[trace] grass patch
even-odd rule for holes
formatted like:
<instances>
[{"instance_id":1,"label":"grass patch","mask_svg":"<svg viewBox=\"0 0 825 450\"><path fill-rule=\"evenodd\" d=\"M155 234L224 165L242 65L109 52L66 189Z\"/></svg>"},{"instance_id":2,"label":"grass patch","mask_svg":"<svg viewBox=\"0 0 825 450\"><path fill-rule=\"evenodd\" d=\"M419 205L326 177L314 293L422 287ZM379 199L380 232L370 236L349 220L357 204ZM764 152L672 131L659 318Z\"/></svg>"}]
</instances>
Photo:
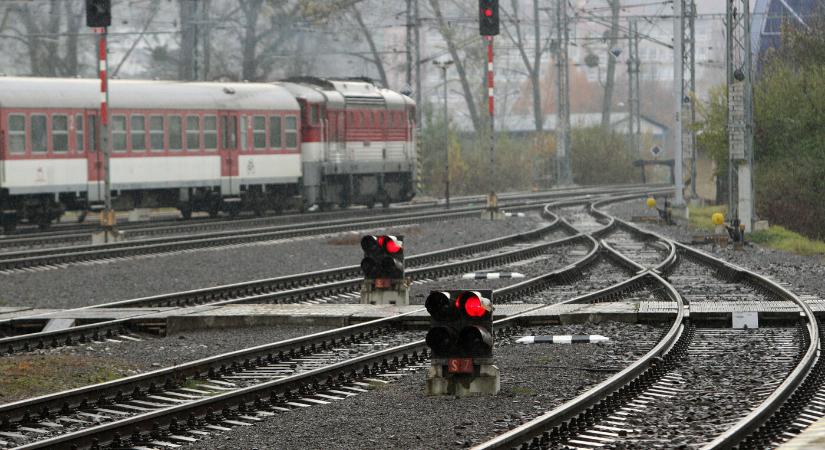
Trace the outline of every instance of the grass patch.
<instances>
[{"instance_id":1,"label":"grass patch","mask_svg":"<svg viewBox=\"0 0 825 450\"><path fill-rule=\"evenodd\" d=\"M769 248L805 256L816 255L825 255L825 242L810 239L804 236L780 226L775 225L766 230L747 234L746 239ZM726 205L700 207L696 206L690 206L690 227L696 229L706 231L713 231L715 227L711 220L712 213L719 212L726 214L727 210Z\"/></svg>"},{"instance_id":2,"label":"grass patch","mask_svg":"<svg viewBox=\"0 0 825 450\"><path fill-rule=\"evenodd\" d=\"M512 392L517 395L531 396L535 396L537 392L533 389L528 387L520 386L515 386L512 388Z\"/></svg>"},{"instance_id":3,"label":"grass patch","mask_svg":"<svg viewBox=\"0 0 825 450\"><path fill-rule=\"evenodd\" d=\"M713 214L718 212L723 214L723 215L727 213L727 205L713 205L711 206L689 206L689 218L691 227L700 230L711 231L715 229L715 226L712 222L711 218Z\"/></svg>"},{"instance_id":4,"label":"grass patch","mask_svg":"<svg viewBox=\"0 0 825 450\"><path fill-rule=\"evenodd\" d=\"M8 356L0 359L0 403L5 403L87 385L108 381L126 376L133 367L123 361L104 358L95 358L66 355L23 355L21 356Z\"/></svg>"},{"instance_id":5,"label":"grass patch","mask_svg":"<svg viewBox=\"0 0 825 450\"><path fill-rule=\"evenodd\" d=\"M810 239L795 232L788 230L783 227L774 225L767 230L756 232L750 234L750 240L768 247L805 256L825 254L825 242Z\"/></svg>"}]
</instances>

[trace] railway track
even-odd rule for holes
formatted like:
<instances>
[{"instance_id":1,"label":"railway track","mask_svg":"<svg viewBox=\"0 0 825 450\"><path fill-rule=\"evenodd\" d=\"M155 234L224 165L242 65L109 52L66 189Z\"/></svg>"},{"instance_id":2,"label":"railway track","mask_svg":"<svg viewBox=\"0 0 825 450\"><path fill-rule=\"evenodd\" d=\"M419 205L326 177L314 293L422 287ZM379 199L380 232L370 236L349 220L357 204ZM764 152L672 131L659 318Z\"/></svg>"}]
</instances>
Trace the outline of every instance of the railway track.
<instances>
[{"instance_id":1,"label":"railway track","mask_svg":"<svg viewBox=\"0 0 825 450\"><path fill-rule=\"evenodd\" d=\"M666 259L654 269L627 258L628 263L643 269L637 277L659 284L658 291L667 291L677 303L677 320L662 343L623 371L574 399L543 415L475 447L479 449L502 448L641 448L702 445L706 448L730 448L740 444L757 448L786 439L799 426L792 423L790 411L811 406L800 398L814 398L816 389L802 387L803 380L817 380L817 376L807 376L816 360L820 332L812 311L806 303L780 285L761 276L680 244L670 241L670 245L679 257ZM763 327L757 330L710 329L698 327L685 317L684 306L717 301L721 298L743 302L777 302L790 304L801 310L801 318L792 326ZM794 395L801 399L795 402L785 402ZM623 228L632 229L632 225L618 221ZM660 271L668 275L668 281L658 275Z\"/></svg>"},{"instance_id":2,"label":"railway track","mask_svg":"<svg viewBox=\"0 0 825 450\"><path fill-rule=\"evenodd\" d=\"M366 220L360 218L331 221L324 224L308 223L219 232L211 234L200 234L129 241L98 245L43 249L23 252L0 253L0 274L28 270L50 270L73 264L118 260L224 246L242 245L252 243L355 230L365 230L416 223L446 220L477 216L482 209L475 207L467 207L446 211L414 213L406 213ZM511 211L525 211L542 208L547 202L531 200L520 204L502 206ZM592 198L591 194L584 194L580 199Z\"/></svg>"},{"instance_id":3,"label":"railway track","mask_svg":"<svg viewBox=\"0 0 825 450\"><path fill-rule=\"evenodd\" d=\"M398 316L232 353L102 384L0 406L0 430L0 440L4 436L23 448L68 448L82 441L81 448L92 442L111 442L115 445L162 445L166 442L190 443L198 434L254 422L277 412L337 400L361 391L370 383L381 383L400 375L400 371L418 367L427 353L423 340L409 338L408 332L376 331L393 329L402 316ZM596 242L590 238L577 236L590 242L593 250L574 264L496 291L496 298L501 301L519 298L538 289L568 279L582 266L590 263L596 256ZM365 343L352 335L371 338L369 353L339 361L334 358L345 342ZM147 424L161 434L145 437L138 434ZM398 343L396 339L407 340L405 344L385 349L378 348ZM546 306L538 304L533 310Z\"/></svg>"},{"instance_id":4,"label":"railway track","mask_svg":"<svg viewBox=\"0 0 825 450\"><path fill-rule=\"evenodd\" d=\"M119 259L179 252L190 250L277 240L355 230L365 230L425 222L449 220L477 216L478 210L474 208L460 211L420 214L405 214L373 220L356 219L352 220L341 220L324 224L311 223L279 226L238 231L224 231L209 235L201 234L120 242L107 244L38 250L24 252L0 254L0 273L8 273L36 268L54 269L75 263Z\"/></svg>"},{"instance_id":5,"label":"railway track","mask_svg":"<svg viewBox=\"0 0 825 450\"><path fill-rule=\"evenodd\" d=\"M351 294L360 289L360 266L348 266L341 268L183 292L115 302L76 309L73 311L95 309L168 307L186 307L202 305L224 305L234 303L294 303L324 300L351 301ZM413 281L430 280L537 257L554 248L583 242L583 238L574 236L536 244L528 244L546 237L564 227L545 207L544 214L551 221L544 227L531 231L406 258L406 264L414 269L406 271ZM130 340L130 331L136 320L132 317L78 325L63 330L29 333L0 338L0 348L5 355L37 349L110 339L120 336ZM17 333L42 327L45 321L44 315L12 319L0 322L0 328L7 333ZM140 319L145 326L153 326L152 317L148 314Z\"/></svg>"},{"instance_id":6,"label":"railway track","mask_svg":"<svg viewBox=\"0 0 825 450\"><path fill-rule=\"evenodd\" d=\"M388 209L351 209L328 212L318 212L265 217L237 218L232 220L203 218L188 221L168 220L156 221L153 226L143 222L122 224L117 227L125 240L146 239L156 237L248 229L286 225L316 223L346 219L373 217L409 213L413 211L422 212L440 207L437 202L399 206ZM0 254L55 247L80 246L92 246L92 233L99 230L99 225L88 224L81 226L68 225L57 231L37 233L31 236L6 236L0 239ZM607 192L620 192L637 189L638 187L615 186L617 187L581 188L535 193L518 193L502 195L502 200L510 202L559 199L573 195L597 194ZM453 205L469 205L485 200L477 196L469 196L455 199Z\"/></svg>"}]
</instances>

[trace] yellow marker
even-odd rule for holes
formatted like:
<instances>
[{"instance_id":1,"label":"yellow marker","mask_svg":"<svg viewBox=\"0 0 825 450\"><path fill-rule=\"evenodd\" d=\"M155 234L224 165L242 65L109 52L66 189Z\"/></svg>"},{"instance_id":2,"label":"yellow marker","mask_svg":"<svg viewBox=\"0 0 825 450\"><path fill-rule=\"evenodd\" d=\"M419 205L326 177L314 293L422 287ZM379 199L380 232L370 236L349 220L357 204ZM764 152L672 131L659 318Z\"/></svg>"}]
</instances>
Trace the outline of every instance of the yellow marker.
<instances>
[{"instance_id":1,"label":"yellow marker","mask_svg":"<svg viewBox=\"0 0 825 450\"><path fill-rule=\"evenodd\" d=\"M716 225L722 225L724 222L724 215L721 213L717 212L712 215L712 222Z\"/></svg>"},{"instance_id":2,"label":"yellow marker","mask_svg":"<svg viewBox=\"0 0 825 450\"><path fill-rule=\"evenodd\" d=\"M646 203L647 207L651 209L655 208L656 204L656 200L654 198L650 197L646 199Z\"/></svg>"}]
</instances>

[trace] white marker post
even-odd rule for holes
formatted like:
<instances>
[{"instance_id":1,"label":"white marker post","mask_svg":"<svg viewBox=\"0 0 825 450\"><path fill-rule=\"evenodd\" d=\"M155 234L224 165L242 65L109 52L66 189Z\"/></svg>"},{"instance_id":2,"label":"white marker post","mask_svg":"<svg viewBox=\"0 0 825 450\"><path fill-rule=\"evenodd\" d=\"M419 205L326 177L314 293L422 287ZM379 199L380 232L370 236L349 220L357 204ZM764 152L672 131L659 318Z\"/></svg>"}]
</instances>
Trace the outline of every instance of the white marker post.
<instances>
[{"instance_id":1,"label":"white marker post","mask_svg":"<svg viewBox=\"0 0 825 450\"><path fill-rule=\"evenodd\" d=\"M567 344L590 343L597 343L606 342L610 340L608 337L597 335L560 335L558 336L525 336L519 339L515 342L525 344L538 344L542 343L553 344Z\"/></svg>"}]
</instances>

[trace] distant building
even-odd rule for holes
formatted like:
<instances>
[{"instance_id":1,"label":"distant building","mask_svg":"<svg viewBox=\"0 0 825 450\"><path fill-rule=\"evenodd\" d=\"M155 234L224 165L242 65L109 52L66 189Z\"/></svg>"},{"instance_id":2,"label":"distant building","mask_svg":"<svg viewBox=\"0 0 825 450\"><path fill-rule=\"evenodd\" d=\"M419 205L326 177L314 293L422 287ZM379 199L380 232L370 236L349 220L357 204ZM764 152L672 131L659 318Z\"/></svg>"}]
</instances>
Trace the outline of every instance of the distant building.
<instances>
[{"instance_id":1,"label":"distant building","mask_svg":"<svg viewBox=\"0 0 825 450\"><path fill-rule=\"evenodd\" d=\"M787 23L792 25L807 26L807 20L809 16L817 12L817 8L821 8L822 0L756 0L752 10L751 31L751 39L752 51L757 67L761 58L769 49L781 47L781 33L783 24Z\"/></svg>"}]
</instances>

